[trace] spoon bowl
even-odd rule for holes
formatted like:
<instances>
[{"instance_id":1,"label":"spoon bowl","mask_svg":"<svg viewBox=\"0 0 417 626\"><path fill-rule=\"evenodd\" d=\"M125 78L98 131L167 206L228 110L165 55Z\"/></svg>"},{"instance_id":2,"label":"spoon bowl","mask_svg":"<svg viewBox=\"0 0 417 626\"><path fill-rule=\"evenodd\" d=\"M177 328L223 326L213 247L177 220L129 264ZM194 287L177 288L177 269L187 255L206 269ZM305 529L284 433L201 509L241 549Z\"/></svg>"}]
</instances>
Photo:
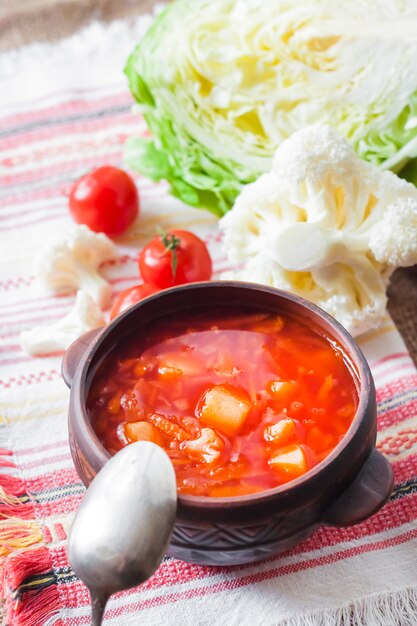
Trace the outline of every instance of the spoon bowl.
<instances>
[{"instance_id":1,"label":"spoon bowl","mask_svg":"<svg viewBox=\"0 0 417 626\"><path fill-rule=\"evenodd\" d=\"M114 455L92 481L80 506L72 526L68 542L68 554L71 567L89 589L93 604L93 626L100 626L108 598L114 593L139 585L149 578L158 567L167 549L175 521L177 498L175 473L171 461L162 448L150 442L143 441L131 444Z\"/></svg>"}]
</instances>

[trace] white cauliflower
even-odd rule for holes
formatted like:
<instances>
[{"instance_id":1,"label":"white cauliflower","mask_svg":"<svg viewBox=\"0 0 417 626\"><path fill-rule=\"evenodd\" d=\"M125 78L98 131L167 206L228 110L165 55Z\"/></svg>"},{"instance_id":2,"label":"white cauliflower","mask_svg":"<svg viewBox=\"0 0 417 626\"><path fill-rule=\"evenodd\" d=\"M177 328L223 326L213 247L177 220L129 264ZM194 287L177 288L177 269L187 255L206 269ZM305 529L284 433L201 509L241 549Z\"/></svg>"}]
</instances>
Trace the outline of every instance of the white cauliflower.
<instances>
[{"instance_id":1,"label":"white cauliflower","mask_svg":"<svg viewBox=\"0 0 417 626\"><path fill-rule=\"evenodd\" d=\"M317 304L335 317L354 335L358 335L379 324L386 309L386 285L395 267L417 264L417 188L390 172L382 171L359 159L344 139L328 126L314 125L296 132L278 148L274 158L272 170L244 188L233 208L220 222L228 255L231 261L242 266L227 276L262 283L293 292Z\"/></svg>"},{"instance_id":2,"label":"white cauliflower","mask_svg":"<svg viewBox=\"0 0 417 626\"><path fill-rule=\"evenodd\" d=\"M65 236L58 239L41 252L36 262L37 275L46 288L56 295L63 295L81 289L90 295L93 299L103 309L109 306L111 299L111 286L99 273L99 267L103 262L117 258L118 254L115 244L103 233L95 233L84 225L78 225L71 228Z\"/></svg>"},{"instance_id":3,"label":"white cauliflower","mask_svg":"<svg viewBox=\"0 0 417 626\"><path fill-rule=\"evenodd\" d=\"M202 428L199 435L196 439L183 442L182 447L191 459L192 459L206 463L212 463L218 460L220 456L224 446L223 442L213 429L209 428Z\"/></svg>"},{"instance_id":4,"label":"white cauliflower","mask_svg":"<svg viewBox=\"0 0 417 626\"><path fill-rule=\"evenodd\" d=\"M23 331L20 336L21 345L24 351L31 355L42 355L65 350L81 335L86 332L104 324L104 320L101 311L90 295L80 289L77 293L75 304L69 314L54 324L35 327L28 331Z\"/></svg>"}]
</instances>

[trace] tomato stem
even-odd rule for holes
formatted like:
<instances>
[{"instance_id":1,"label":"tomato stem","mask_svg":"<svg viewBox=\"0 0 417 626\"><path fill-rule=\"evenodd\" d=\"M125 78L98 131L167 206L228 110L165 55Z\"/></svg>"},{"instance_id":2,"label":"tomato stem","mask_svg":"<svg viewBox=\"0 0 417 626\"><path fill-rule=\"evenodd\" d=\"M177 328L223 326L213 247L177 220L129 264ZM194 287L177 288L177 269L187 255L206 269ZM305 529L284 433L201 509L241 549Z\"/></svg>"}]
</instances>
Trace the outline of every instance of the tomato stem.
<instances>
[{"instance_id":1,"label":"tomato stem","mask_svg":"<svg viewBox=\"0 0 417 626\"><path fill-rule=\"evenodd\" d=\"M162 242L167 252L171 252L172 257L171 264L172 272L174 280L176 276L178 262L177 251L181 243L181 239L174 234L161 231L161 236Z\"/></svg>"}]
</instances>

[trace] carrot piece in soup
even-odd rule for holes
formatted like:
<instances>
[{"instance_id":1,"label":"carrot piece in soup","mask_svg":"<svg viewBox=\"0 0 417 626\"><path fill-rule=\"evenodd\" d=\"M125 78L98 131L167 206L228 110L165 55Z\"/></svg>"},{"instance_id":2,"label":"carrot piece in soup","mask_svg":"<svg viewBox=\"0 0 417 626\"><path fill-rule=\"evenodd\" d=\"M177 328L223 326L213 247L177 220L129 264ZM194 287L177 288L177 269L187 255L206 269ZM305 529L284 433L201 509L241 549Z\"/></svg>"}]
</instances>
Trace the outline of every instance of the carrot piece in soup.
<instances>
[{"instance_id":1,"label":"carrot piece in soup","mask_svg":"<svg viewBox=\"0 0 417 626\"><path fill-rule=\"evenodd\" d=\"M309 431L306 440L306 444L318 453L323 452L332 448L336 445L337 441L335 437L328 433L325 433L316 426L313 426Z\"/></svg>"},{"instance_id":2,"label":"carrot piece in soup","mask_svg":"<svg viewBox=\"0 0 417 626\"><path fill-rule=\"evenodd\" d=\"M202 423L213 428L217 428L223 433L230 436L238 432L243 425L251 409L251 405L249 399L242 390L232 387L228 387L221 385L217 385L210 388L203 396L198 406L197 412Z\"/></svg>"},{"instance_id":3,"label":"carrot piece in soup","mask_svg":"<svg viewBox=\"0 0 417 626\"><path fill-rule=\"evenodd\" d=\"M121 392L119 390L109 401L107 405L107 411L113 415L117 415L120 409Z\"/></svg>"},{"instance_id":4,"label":"carrot piece in soup","mask_svg":"<svg viewBox=\"0 0 417 626\"><path fill-rule=\"evenodd\" d=\"M150 372L154 365L154 363L145 361L141 358L140 358L134 367L133 372L134 376L139 378L143 376L147 373Z\"/></svg>"},{"instance_id":5,"label":"carrot piece in soup","mask_svg":"<svg viewBox=\"0 0 417 626\"><path fill-rule=\"evenodd\" d=\"M242 455L240 455L239 460L234 462L224 462L211 470L210 475L213 479L213 480L223 482L232 480L235 481L239 481L249 476L251 472L249 461Z\"/></svg>"},{"instance_id":6,"label":"carrot piece in soup","mask_svg":"<svg viewBox=\"0 0 417 626\"><path fill-rule=\"evenodd\" d=\"M336 411L337 415L343 418L347 418L351 421L353 419L355 412L355 407L351 404L346 404Z\"/></svg>"},{"instance_id":7,"label":"carrot piece in soup","mask_svg":"<svg viewBox=\"0 0 417 626\"><path fill-rule=\"evenodd\" d=\"M199 437L196 439L184 442L181 447L191 459L209 464L218 460L224 447L224 443L211 428L203 428L200 433Z\"/></svg>"},{"instance_id":8,"label":"carrot piece in soup","mask_svg":"<svg viewBox=\"0 0 417 626\"><path fill-rule=\"evenodd\" d=\"M160 380L169 382L170 381L174 381L181 377L183 374L182 370L171 366L163 365L158 366L158 376Z\"/></svg>"},{"instance_id":9,"label":"carrot piece in soup","mask_svg":"<svg viewBox=\"0 0 417 626\"><path fill-rule=\"evenodd\" d=\"M166 435L168 437L175 440L180 441L184 441L190 438L187 432L175 423L166 417L160 414L156 413L152 413L147 415L147 419Z\"/></svg>"},{"instance_id":10,"label":"carrot piece in soup","mask_svg":"<svg viewBox=\"0 0 417 626\"><path fill-rule=\"evenodd\" d=\"M123 431L126 438L129 443L140 441L150 441L162 447L163 445L163 441L161 435L153 425L144 421L137 422L129 422L124 424Z\"/></svg>"},{"instance_id":11,"label":"carrot piece in soup","mask_svg":"<svg viewBox=\"0 0 417 626\"><path fill-rule=\"evenodd\" d=\"M273 453L270 459L270 465L284 475L290 480L298 477L304 474L308 469L307 459L303 448L298 445L292 445Z\"/></svg>"},{"instance_id":12,"label":"carrot piece in soup","mask_svg":"<svg viewBox=\"0 0 417 626\"><path fill-rule=\"evenodd\" d=\"M328 374L325 378L317 394L316 400L320 402L324 402L328 398L329 394L333 388L335 383L334 378L332 374Z\"/></svg>"}]
</instances>

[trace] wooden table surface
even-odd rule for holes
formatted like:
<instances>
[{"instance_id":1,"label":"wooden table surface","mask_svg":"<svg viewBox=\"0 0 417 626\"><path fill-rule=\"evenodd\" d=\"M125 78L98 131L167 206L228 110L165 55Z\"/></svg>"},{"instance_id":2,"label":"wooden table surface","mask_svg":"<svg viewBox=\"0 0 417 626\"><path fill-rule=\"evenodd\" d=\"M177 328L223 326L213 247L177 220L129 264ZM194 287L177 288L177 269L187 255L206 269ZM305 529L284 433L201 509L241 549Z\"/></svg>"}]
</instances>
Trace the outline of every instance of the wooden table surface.
<instances>
[{"instance_id":1,"label":"wooden table surface","mask_svg":"<svg viewBox=\"0 0 417 626\"><path fill-rule=\"evenodd\" d=\"M116 19L129 17L150 11L152 7L157 3L153 0L17 0L0 0L0 51L18 47L28 43L45 41L52 42L69 35L94 20L110 21ZM412 269L401 269L394 272L389 290L389 310L417 364L417 266Z\"/></svg>"}]
</instances>

